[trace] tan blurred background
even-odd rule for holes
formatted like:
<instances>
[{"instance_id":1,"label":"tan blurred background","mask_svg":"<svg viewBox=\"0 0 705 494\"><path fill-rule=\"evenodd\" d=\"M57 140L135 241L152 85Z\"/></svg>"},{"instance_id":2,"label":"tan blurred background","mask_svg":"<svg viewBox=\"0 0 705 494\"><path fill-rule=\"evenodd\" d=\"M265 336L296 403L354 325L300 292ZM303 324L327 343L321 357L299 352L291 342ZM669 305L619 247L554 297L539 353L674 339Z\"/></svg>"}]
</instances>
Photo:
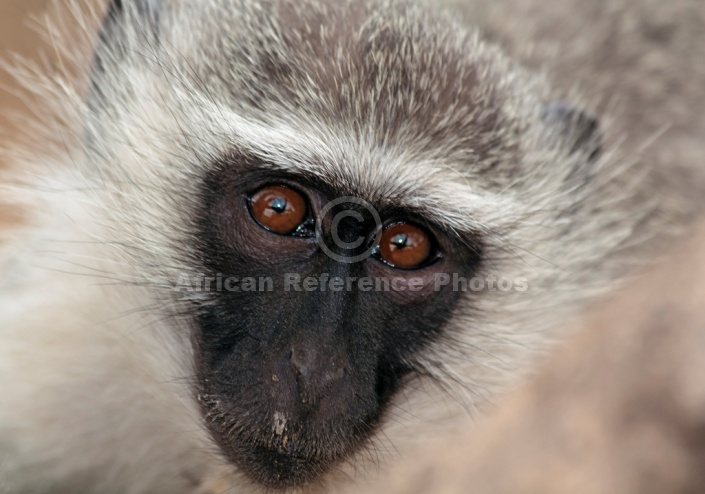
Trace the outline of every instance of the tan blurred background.
<instances>
[{"instance_id":1,"label":"tan blurred background","mask_svg":"<svg viewBox=\"0 0 705 494\"><path fill-rule=\"evenodd\" d=\"M51 0L0 0L0 57L3 61L11 58L13 53L29 58L36 58L41 50L42 43L36 27L37 23L32 21L32 16L38 16L46 10ZM16 123L7 114L20 110L25 111L24 104L16 97L10 93L16 89L15 82L4 71L0 71L0 138L9 139L16 130ZM0 154L0 166L6 166L6 158Z\"/></svg>"},{"instance_id":2,"label":"tan blurred background","mask_svg":"<svg viewBox=\"0 0 705 494\"><path fill-rule=\"evenodd\" d=\"M47 51L41 40L36 20L47 10L51 0L0 0L0 60L8 62L15 54L26 58L37 59L41 53ZM15 115L19 112L27 112L26 106L15 93L19 89L16 82L4 70L0 70L0 140L12 140L17 136L19 129L19 124ZM0 228L6 229L19 223L23 217L18 205L10 201L6 201L0 189ZM0 142L0 172L8 167L8 160L2 150L5 142ZM1 243L4 235L0 235Z\"/></svg>"}]
</instances>

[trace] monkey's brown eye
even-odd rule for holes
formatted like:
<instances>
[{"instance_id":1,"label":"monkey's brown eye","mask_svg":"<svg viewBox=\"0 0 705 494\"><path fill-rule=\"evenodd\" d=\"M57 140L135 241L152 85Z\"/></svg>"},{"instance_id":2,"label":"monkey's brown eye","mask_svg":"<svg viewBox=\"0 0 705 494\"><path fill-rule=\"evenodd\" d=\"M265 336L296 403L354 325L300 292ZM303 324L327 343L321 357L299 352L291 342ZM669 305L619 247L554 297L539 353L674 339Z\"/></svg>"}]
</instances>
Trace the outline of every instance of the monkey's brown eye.
<instances>
[{"instance_id":1,"label":"monkey's brown eye","mask_svg":"<svg viewBox=\"0 0 705 494\"><path fill-rule=\"evenodd\" d=\"M289 234L295 232L304 222L307 216L307 204L305 198L295 190L282 186L274 186L270 185L260 189L249 198L249 205L253 218L264 228L272 232L280 234Z\"/></svg>"},{"instance_id":2,"label":"monkey's brown eye","mask_svg":"<svg viewBox=\"0 0 705 494\"><path fill-rule=\"evenodd\" d=\"M429 260L432 253L432 241L428 233L419 227L409 223L397 223L385 228L380 239L379 252L379 256L388 264L394 267L405 269L412 269L420 267Z\"/></svg>"}]
</instances>

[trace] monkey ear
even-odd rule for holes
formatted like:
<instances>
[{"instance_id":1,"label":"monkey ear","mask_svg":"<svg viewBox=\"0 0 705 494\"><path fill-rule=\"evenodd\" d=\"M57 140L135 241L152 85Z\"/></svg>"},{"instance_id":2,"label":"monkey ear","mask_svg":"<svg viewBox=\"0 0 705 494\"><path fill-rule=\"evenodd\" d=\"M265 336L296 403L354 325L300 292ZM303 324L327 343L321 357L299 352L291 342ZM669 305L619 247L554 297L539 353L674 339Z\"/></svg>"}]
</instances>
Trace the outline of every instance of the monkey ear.
<instances>
[{"instance_id":1,"label":"monkey ear","mask_svg":"<svg viewBox=\"0 0 705 494\"><path fill-rule=\"evenodd\" d=\"M95 67L97 71L104 69L110 58L113 62L125 55L129 45L157 40L159 33L159 25L162 0L111 0L105 14L99 36L99 40L95 56Z\"/></svg>"},{"instance_id":2,"label":"monkey ear","mask_svg":"<svg viewBox=\"0 0 705 494\"><path fill-rule=\"evenodd\" d=\"M596 160L600 155L602 140L602 135L599 122L596 118L579 108L565 102L551 102L544 107L543 116L544 122L559 129L561 143L568 147L570 154L581 153L587 156L590 162Z\"/></svg>"}]
</instances>

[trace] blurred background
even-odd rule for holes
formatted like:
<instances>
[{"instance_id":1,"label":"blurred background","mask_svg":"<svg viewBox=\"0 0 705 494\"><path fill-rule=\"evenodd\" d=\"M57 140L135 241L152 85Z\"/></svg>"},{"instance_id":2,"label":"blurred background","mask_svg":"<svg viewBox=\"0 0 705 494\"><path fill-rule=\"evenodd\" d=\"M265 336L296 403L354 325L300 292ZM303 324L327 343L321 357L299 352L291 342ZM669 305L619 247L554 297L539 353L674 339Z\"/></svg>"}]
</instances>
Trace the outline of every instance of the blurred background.
<instances>
[{"instance_id":1,"label":"blurred background","mask_svg":"<svg viewBox=\"0 0 705 494\"><path fill-rule=\"evenodd\" d=\"M50 0L0 0L0 60L8 60L15 53L27 58L38 58L40 49L46 51L42 46L35 18L45 12L48 7ZM20 98L13 94L18 89L15 82L4 70L0 70L0 139L9 139L17 129L17 123L7 115L17 111L27 111ZM0 154L0 166L6 166L6 158Z\"/></svg>"}]
</instances>

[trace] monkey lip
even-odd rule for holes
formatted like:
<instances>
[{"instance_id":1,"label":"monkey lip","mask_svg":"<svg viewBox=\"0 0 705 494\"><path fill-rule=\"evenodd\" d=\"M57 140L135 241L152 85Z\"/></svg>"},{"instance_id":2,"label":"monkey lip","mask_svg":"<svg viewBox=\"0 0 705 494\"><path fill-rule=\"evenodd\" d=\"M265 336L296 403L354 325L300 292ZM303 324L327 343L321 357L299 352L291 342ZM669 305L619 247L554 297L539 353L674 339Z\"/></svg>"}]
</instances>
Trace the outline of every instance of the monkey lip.
<instances>
[{"instance_id":1,"label":"monkey lip","mask_svg":"<svg viewBox=\"0 0 705 494\"><path fill-rule=\"evenodd\" d=\"M322 420L315 414L295 414L291 409L280 407L281 412L254 414L268 419L235 424L236 416L241 418L248 413L242 408L226 411L222 406L222 398L202 394L201 402L207 408L206 421L222 453L243 473L252 481L264 487L275 490L283 490L299 487L314 482L341 461L350 456L366 438L367 434L362 432L371 428L362 424L367 421L361 416L351 420L351 413L339 415Z\"/></svg>"},{"instance_id":2,"label":"monkey lip","mask_svg":"<svg viewBox=\"0 0 705 494\"><path fill-rule=\"evenodd\" d=\"M264 446L253 447L241 452L242 457L237 463L255 482L272 489L283 489L302 486L315 480L327 471L335 463L336 458L332 457L315 455L308 456L295 452L286 452L286 445L272 448Z\"/></svg>"},{"instance_id":3,"label":"monkey lip","mask_svg":"<svg viewBox=\"0 0 705 494\"><path fill-rule=\"evenodd\" d=\"M250 479L267 488L279 490L303 486L316 480L327 472L354 449L355 439L351 438L346 441L339 438L333 439L332 434L325 438L320 435L308 435L303 430L297 434L284 431L280 434L274 434L266 441L253 442L252 438L244 437L233 438L233 443L227 452L232 461L248 475Z\"/></svg>"}]
</instances>

